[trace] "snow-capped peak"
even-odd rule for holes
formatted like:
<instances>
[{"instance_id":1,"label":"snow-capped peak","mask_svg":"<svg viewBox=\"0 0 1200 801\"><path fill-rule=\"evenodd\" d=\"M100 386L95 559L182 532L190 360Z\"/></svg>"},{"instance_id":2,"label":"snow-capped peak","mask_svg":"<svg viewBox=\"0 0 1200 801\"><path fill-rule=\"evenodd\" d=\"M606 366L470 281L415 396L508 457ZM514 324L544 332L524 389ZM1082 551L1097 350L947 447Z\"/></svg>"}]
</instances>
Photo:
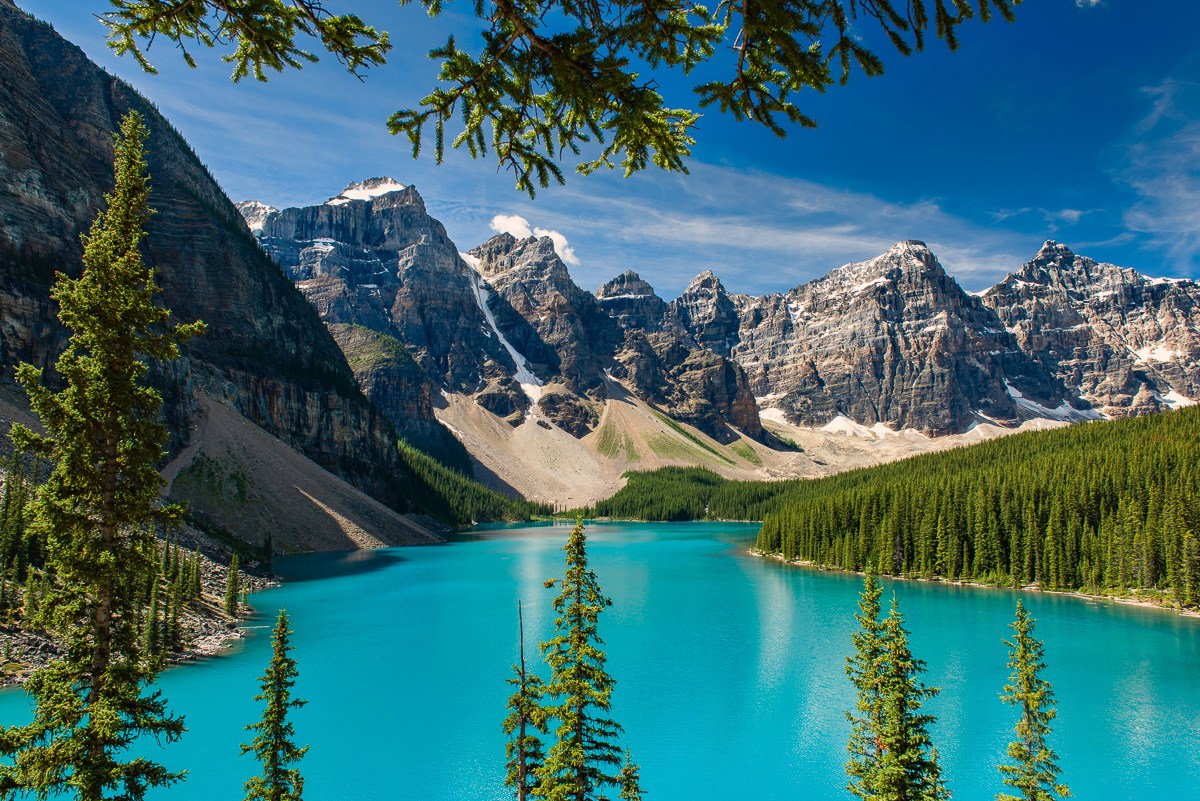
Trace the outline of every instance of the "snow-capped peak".
<instances>
[{"instance_id":1,"label":"snow-capped peak","mask_svg":"<svg viewBox=\"0 0 1200 801\"><path fill-rule=\"evenodd\" d=\"M404 190L408 186L388 177L377 177L358 182L350 183L342 193L326 202L326 205L341 205L352 200L369 200L391 192Z\"/></svg>"},{"instance_id":2,"label":"snow-capped peak","mask_svg":"<svg viewBox=\"0 0 1200 801\"><path fill-rule=\"evenodd\" d=\"M239 202L236 207L243 217L250 230L257 233L261 231L267 217L272 213L278 212L276 208L253 200Z\"/></svg>"}]
</instances>

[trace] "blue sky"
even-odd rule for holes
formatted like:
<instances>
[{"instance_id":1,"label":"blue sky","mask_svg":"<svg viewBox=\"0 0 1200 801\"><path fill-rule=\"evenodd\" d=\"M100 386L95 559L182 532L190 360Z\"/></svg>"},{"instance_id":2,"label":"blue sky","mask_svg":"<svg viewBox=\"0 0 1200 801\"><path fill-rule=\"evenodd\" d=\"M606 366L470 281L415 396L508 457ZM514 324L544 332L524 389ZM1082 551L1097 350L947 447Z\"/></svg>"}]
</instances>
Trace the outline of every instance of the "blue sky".
<instances>
[{"instance_id":1,"label":"blue sky","mask_svg":"<svg viewBox=\"0 0 1200 801\"><path fill-rule=\"evenodd\" d=\"M384 124L391 111L414 106L433 83L437 68L424 54L454 30L462 47L473 31L468 2L459 0L437 21L426 18L418 5L340 0L329 7L351 10L390 33L395 46L386 65L359 82L331 58L263 84L248 80L234 86L217 54L198 52L199 68L189 70L169 43L159 40L148 53L161 74L145 76L131 59L113 56L93 15L107 9L103 0L17 0L20 6L53 25L102 66L133 84L173 121L234 200L256 199L279 207L323 202L353 181L383 174L416 186L462 251L488 239L496 215L524 218L529 227L559 232L574 253L571 272L589 290L628 268L638 272L669 300L705 269L712 269L731 291L757 293L785 290L846 263L875 256L900 239L924 239L966 289L981 290L1032 257L1045 239L1056 239L1082 254L1158 276L1200 277L1200 11L1196 0L1027 0L1013 25L968 23L960 29L961 49L951 55L939 41L909 59L884 51L886 74L801 98L802 109L821 123L817 130L795 129L782 141L752 123L739 124L712 111L702 118L690 176L649 172L625 180L617 173L568 177L566 186L542 190L532 202L489 162L453 154L439 167L427 155L413 161L405 139L389 136ZM664 89L673 105L690 105L690 81L664 78Z\"/></svg>"}]
</instances>

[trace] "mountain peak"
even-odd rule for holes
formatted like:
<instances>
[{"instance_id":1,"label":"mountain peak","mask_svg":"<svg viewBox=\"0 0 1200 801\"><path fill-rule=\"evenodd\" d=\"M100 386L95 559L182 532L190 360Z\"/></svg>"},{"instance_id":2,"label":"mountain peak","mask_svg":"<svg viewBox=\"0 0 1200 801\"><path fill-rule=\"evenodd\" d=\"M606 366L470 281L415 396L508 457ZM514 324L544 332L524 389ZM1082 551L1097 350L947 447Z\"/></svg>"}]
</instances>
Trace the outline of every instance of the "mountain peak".
<instances>
[{"instance_id":1,"label":"mountain peak","mask_svg":"<svg viewBox=\"0 0 1200 801\"><path fill-rule=\"evenodd\" d=\"M326 205L341 205L353 200L359 200L368 201L386 194L412 188L389 177L376 177L367 179L361 182L352 182L337 196L326 201Z\"/></svg>"},{"instance_id":2,"label":"mountain peak","mask_svg":"<svg viewBox=\"0 0 1200 801\"><path fill-rule=\"evenodd\" d=\"M252 232L257 232L261 231L268 216L278 210L272 206L253 200L246 200L235 205Z\"/></svg>"},{"instance_id":3,"label":"mountain peak","mask_svg":"<svg viewBox=\"0 0 1200 801\"><path fill-rule=\"evenodd\" d=\"M649 283L644 280L633 270L628 270L600 287L594 295L598 299L635 298L648 298L657 296Z\"/></svg>"},{"instance_id":4,"label":"mountain peak","mask_svg":"<svg viewBox=\"0 0 1200 801\"><path fill-rule=\"evenodd\" d=\"M900 276L910 272L915 268L923 275L932 267L931 275L945 275L937 258L923 241L912 239L898 242L881 255L865 261L847 264L833 270L825 276L812 281L807 285L831 295L847 294L855 296L861 291L897 280Z\"/></svg>"},{"instance_id":5,"label":"mountain peak","mask_svg":"<svg viewBox=\"0 0 1200 801\"><path fill-rule=\"evenodd\" d=\"M719 292L724 293L725 289L720 281L711 270L705 270L694 278L685 291L684 295L693 294L700 291Z\"/></svg>"},{"instance_id":6,"label":"mountain peak","mask_svg":"<svg viewBox=\"0 0 1200 801\"><path fill-rule=\"evenodd\" d=\"M1069 259L1073 259L1075 255L1067 246L1058 243L1054 240L1046 240L1035 257L1035 260L1050 260L1058 258Z\"/></svg>"}]
</instances>

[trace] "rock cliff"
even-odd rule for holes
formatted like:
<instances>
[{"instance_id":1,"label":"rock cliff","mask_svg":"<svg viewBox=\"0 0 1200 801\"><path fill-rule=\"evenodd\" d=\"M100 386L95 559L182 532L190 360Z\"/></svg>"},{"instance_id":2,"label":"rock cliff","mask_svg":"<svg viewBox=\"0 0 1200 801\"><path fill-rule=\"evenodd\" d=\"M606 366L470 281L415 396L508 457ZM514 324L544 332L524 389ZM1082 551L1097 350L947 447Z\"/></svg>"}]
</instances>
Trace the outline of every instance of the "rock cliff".
<instances>
[{"instance_id":1,"label":"rock cliff","mask_svg":"<svg viewBox=\"0 0 1200 801\"><path fill-rule=\"evenodd\" d=\"M1067 391L1109 416L1124 416L1165 409L1200 397L1200 289L1194 281L1177 279L1148 279L1136 271L1078 256L1058 242L1048 241L1034 258L981 296L983 304L994 311L1024 353L1061 382Z\"/></svg>"},{"instance_id":2,"label":"rock cliff","mask_svg":"<svg viewBox=\"0 0 1200 801\"><path fill-rule=\"evenodd\" d=\"M53 364L66 341L49 294L54 269L76 274L80 263L80 233L88 229L112 184L113 136L126 112L137 109L146 120L152 215L143 257L160 270L161 298L177 321L205 320L209 331L189 345L184 358L153 375L163 392L175 452L186 442L195 399L203 393L223 399L249 420L372 495L402 509L407 505L405 481L388 422L359 393L352 373L336 343L286 275L258 249L239 213L182 138L143 97L87 60L81 51L6 0L0 0L0 201L0 330L3 379L11 382L14 363L24 360L43 367Z\"/></svg>"},{"instance_id":3,"label":"rock cliff","mask_svg":"<svg viewBox=\"0 0 1200 801\"><path fill-rule=\"evenodd\" d=\"M871 261L848 265L784 294L755 297L728 294L712 273L701 274L671 306L672 317L710 350L727 353L745 369L754 393L764 405L779 408L792 423L819 427L842 415L868 427L880 422L892 429L912 428L934 435L960 432L977 420L976 411L996 419L1015 420L1018 412L1006 389L997 356L1017 348L1013 338L980 301L962 290L923 243L907 240Z\"/></svg>"},{"instance_id":4,"label":"rock cliff","mask_svg":"<svg viewBox=\"0 0 1200 801\"><path fill-rule=\"evenodd\" d=\"M597 297L576 285L549 238L497 236L467 253L460 253L439 222L429 216L417 190L382 177L350 185L342 194L319 206L278 210L252 200L239 205L264 249L280 263L330 326L361 325L402 342L438 390L472 396L477 404L516 427L536 409L540 417L579 438L588 435L598 422L607 396L606 373L622 377L631 363L646 380L635 384L647 399L721 441L736 439L731 424L754 438L762 435L749 386L742 371L724 357L704 351L685 330L667 321L667 305L634 273L620 277ZM402 391L398 383L392 388L392 407L423 416L424 406L413 398L396 405ZM655 345L638 345L647 330L655 335ZM430 395L429 387L410 385L413 394Z\"/></svg>"}]
</instances>

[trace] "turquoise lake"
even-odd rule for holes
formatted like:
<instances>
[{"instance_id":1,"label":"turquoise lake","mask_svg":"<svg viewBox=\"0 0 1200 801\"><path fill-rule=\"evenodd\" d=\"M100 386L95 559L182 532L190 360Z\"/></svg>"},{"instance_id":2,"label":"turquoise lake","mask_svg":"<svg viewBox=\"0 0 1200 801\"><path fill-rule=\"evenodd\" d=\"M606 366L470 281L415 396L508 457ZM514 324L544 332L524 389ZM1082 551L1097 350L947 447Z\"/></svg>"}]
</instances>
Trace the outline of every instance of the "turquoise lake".
<instances>
[{"instance_id":1,"label":"turquoise lake","mask_svg":"<svg viewBox=\"0 0 1200 801\"><path fill-rule=\"evenodd\" d=\"M843 672L862 579L856 576L794 567L747 554L757 525L707 524L590 524L588 556L613 603L599 621L616 686L613 715L622 725L649 801L712 799L848 799L843 768L852 692ZM300 674L296 693L310 702L293 716L299 742L311 745L301 765L308 800L377 798L443 801L507 799L502 783L505 739L500 730L517 643L517 600L524 601L528 654L537 659L536 641L552 631L554 595L542 582L560 575L568 525L481 528L440 546L290 557L275 563L286 584L251 597L262 626L270 626L279 607L289 610ZM1159 610L1052 595L1020 593L1038 624L1059 709L1052 743L1060 755L1063 779L1080 799L1197 798L1200 790L1200 622ZM933 733L955 799L982 801L1002 790L995 764L1002 759L1015 717L997 698L1008 674L1006 646L1016 592L884 580L886 600L895 592L907 621L913 653L929 664L925 682L942 690L925 708L939 718ZM146 747L171 768L191 771L186 781L152 799L241 799L243 782L258 766L236 748L261 711L252 698L270 653L269 631L256 628L230 655L167 671L158 683L190 728L183 741L163 749ZM20 690L0 693L0 722L27 720L28 706Z\"/></svg>"}]
</instances>

